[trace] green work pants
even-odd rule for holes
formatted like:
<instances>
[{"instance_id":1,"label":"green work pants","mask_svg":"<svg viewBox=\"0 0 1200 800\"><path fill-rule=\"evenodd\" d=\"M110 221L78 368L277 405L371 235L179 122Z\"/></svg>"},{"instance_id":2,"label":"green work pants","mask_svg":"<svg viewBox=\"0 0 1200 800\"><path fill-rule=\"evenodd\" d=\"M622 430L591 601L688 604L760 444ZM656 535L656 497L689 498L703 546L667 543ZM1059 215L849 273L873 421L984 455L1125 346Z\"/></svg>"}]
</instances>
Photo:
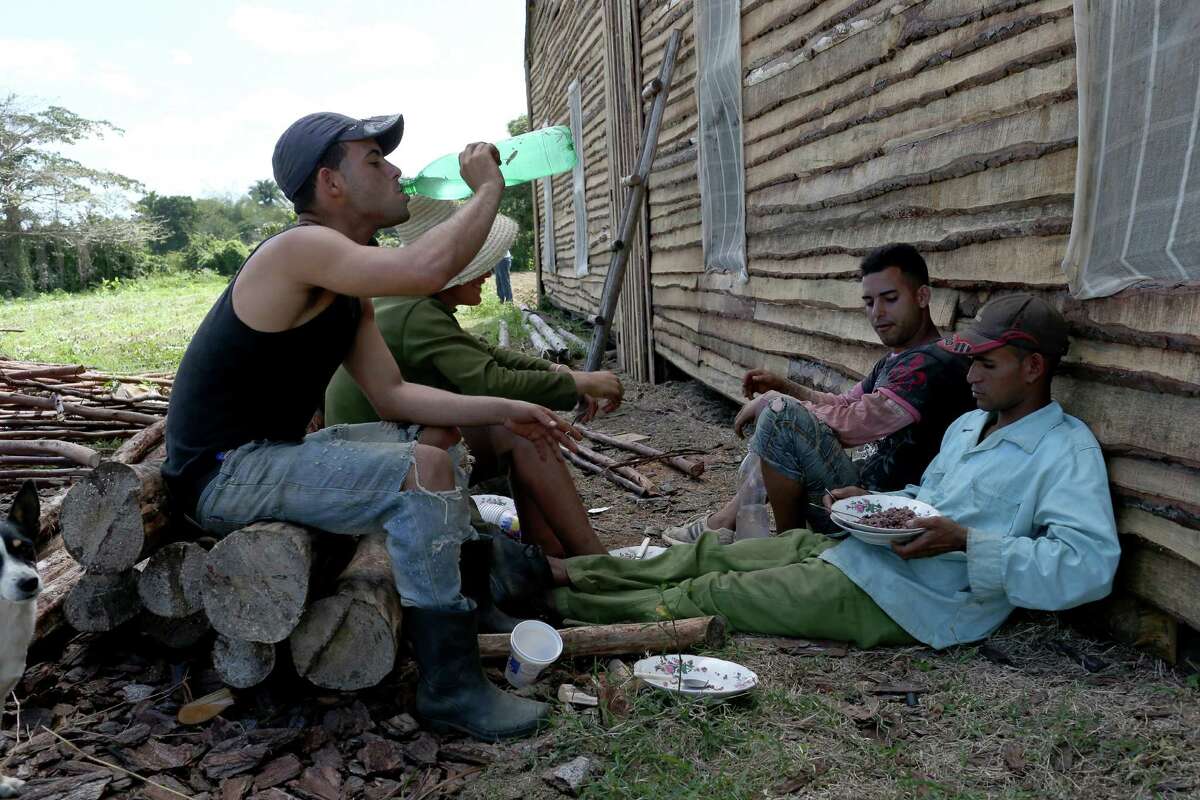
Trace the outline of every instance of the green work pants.
<instances>
[{"instance_id":1,"label":"green work pants","mask_svg":"<svg viewBox=\"0 0 1200 800\"><path fill-rule=\"evenodd\" d=\"M651 560L636 561L601 555L572 557L564 562L573 588L560 588L553 593L557 610L566 618L595 623L657 621L721 614L735 631L849 641L863 648L916 642L864 592L835 566L817 557L835 541L807 530L795 530L776 537L749 539L721 546L715 533L707 532L693 545L676 545Z\"/></svg>"}]
</instances>

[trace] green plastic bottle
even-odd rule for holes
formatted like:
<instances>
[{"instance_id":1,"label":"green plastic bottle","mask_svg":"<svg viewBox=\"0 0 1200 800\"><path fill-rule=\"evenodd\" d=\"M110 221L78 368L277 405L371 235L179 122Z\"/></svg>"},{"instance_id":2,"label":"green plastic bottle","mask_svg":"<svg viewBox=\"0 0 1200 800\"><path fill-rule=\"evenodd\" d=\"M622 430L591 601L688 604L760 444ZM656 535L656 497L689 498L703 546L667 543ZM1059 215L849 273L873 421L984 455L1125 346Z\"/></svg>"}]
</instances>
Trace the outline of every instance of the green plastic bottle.
<instances>
[{"instance_id":1,"label":"green plastic bottle","mask_svg":"<svg viewBox=\"0 0 1200 800\"><path fill-rule=\"evenodd\" d=\"M500 170L508 187L569 170L575 166L577 159L570 128L566 126L555 126L536 130L496 143L500 156ZM449 200L460 199L470 196L473 192L466 182L461 178L458 153L452 153L437 159L424 168L414 178L401 178L400 183L404 192L410 195L419 194L431 198Z\"/></svg>"}]
</instances>

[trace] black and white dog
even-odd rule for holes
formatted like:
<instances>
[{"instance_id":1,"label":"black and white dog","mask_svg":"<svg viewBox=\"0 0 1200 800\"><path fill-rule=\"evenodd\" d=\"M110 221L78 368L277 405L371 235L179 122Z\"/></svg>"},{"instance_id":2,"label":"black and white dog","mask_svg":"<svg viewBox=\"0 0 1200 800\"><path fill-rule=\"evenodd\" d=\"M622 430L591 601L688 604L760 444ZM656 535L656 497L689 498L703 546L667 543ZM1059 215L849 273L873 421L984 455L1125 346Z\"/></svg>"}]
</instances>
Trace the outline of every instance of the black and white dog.
<instances>
[{"instance_id":1,"label":"black and white dog","mask_svg":"<svg viewBox=\"0 0 1200 800\"><path fill-rule=\"evenodd\" d=\"M16 496L7 519L0 522L0 709L24 673L27 651L34 634L36 598L42 585L37 572L34 541L39 528L40 504L33 481L26 481ZM0 775L0 798L17 797L25 782Z\"/></svg>"}]
</instances>

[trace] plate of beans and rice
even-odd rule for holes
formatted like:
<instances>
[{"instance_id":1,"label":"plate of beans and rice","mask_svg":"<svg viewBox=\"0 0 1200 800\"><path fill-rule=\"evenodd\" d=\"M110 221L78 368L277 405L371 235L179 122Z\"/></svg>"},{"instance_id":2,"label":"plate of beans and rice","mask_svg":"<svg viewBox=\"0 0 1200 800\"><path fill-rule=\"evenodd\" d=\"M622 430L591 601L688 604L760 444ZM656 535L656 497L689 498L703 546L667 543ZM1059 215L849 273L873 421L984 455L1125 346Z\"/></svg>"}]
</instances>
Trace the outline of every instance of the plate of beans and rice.
<instances>
[{"instance_id":1,"label":"plate of beans and rice","mask_svg":"<svg viewBox=\"0 0 1200 800\"><path fill-rule=\"evenodd\" d=\"M923 528L913 526L914 518L936 516L940 513L932 506L924 502L905 497L889 495L863 495L836 501L831 508L830 517L833 522L851 535L868 544L884 546L908 541L923 532Z\"/></svg>"}]
</instances>

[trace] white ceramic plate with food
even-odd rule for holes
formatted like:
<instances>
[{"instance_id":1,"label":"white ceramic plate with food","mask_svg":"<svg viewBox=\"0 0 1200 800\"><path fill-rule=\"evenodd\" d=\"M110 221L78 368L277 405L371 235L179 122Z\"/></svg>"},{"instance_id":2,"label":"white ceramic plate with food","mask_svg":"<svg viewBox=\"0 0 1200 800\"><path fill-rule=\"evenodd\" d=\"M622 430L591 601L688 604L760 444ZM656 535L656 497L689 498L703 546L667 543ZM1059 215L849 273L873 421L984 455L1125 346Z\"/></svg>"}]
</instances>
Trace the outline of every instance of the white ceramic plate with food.
<instances>
[{"instance_id":1,"label":"white ceramic plate with food","mask_svg":"<svg viewBox=\"0 0 1200 800\"><path fill-rule=\"evenodd\" d=\"M835 524L866 543L889 546L892 542L904 542L922 533L923 529L902 521L904 517L926 517L939 515L937 509L927 503L906 497L889 495L866 495L839 500L832 504L830 518Z\"/></svg>"},{"instance_id":2,"label":"white ceramic plate with food","mask_svg":"<svg viewBox=\"0 0 1200 800\"><path fill-rule=\"evenodd\" d=\"M628 546L610 550L609 555L619 558L631 560L639 560L638 552L641 546ZM660 555L666 551L667 547L650 545L646 549L645 553L640 558L640 560L647 560Z\"/></svg>"},{"instance_id":3,"label":"white ceramic plate with food","mask_svg":"<svg viewBox=\"0 0 1200 800\"><path fill-rule=\"evenodd\" d=\"M752 690L758 685L758 676L750 669L734 662L714 658L682 654L668 654L645 658L635 663L633 669L635 676L656 689L683 696L716 699L722 699L743 694Z\"/></svg>"}]
</instances>

